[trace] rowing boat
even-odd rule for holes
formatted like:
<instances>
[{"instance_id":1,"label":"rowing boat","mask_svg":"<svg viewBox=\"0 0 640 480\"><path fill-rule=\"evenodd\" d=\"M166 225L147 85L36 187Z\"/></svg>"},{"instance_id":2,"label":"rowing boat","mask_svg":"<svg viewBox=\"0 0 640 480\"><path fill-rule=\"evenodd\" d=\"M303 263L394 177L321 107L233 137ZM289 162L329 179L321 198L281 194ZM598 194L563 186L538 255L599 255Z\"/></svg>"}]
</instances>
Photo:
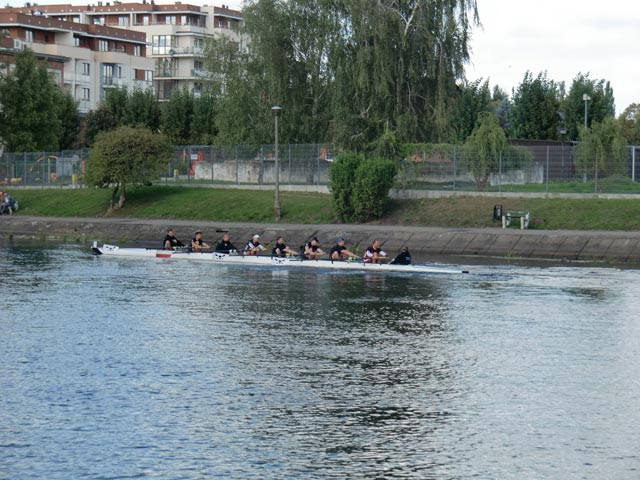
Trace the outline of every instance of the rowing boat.
<instances>
[{"instance_id":1,"label":"rowing boat","mask_svg":"<svg viewBox=\"0 0 640 480\"><path fill-rule=\"evenodd\" d=\"M201 252L162 250L146 248L131 248L105 244L100 247L95 241L92 246L93 253L97 255L120 257L149 258L177 260L205 261L223 265L264 266L280 268L297 267L339 270L351 270L385 272L395 272L441 274L453 274L468 273L468 271L452 269L420 264L408 265L378 264L364 263L360 260L346 261L337 261L320 259L316 260L304 260L299 257L247 256L229 253L213 252Z\"/></svg>"}]
</instances>

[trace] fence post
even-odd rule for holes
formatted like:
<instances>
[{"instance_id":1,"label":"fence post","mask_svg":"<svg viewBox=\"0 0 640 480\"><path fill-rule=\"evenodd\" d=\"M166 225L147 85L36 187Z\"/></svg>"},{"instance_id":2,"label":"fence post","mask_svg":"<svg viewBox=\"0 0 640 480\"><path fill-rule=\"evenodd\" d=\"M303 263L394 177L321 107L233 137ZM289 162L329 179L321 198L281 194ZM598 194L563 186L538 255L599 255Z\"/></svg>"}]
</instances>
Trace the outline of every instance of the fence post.
<instances>
[{"instance_id":1,"label":"fence post","mask_svg":"<svg viewBox=\"0 0 640 480\"><path fill-rule=\"evenodd\" d=\"M500 151L499 156L499 177L498 179L499 193L501 193L501 189L502 171L502 151Z\"/></svg>"},{"instance_id":2,"label":"fence post","mask_svg":"<svg viewBox=\"0 0 640 480\"><path fill-rule=\"evenodd\" d=\"M550 146L547 146L546 153L546 167L545 171L546 175L546 192L548 195L549 191L549 154L550 154L549 150Z\"/></svg>"},{"instance_id":3,"label":"fence post","mask_svg":"<svg viewBox=\"0 0 640 480\"><path fill-rule=\"evenodd\" d=\"M455 144L453 147L453 190L455 193L456 189L457 167L457 149Z\"/></svg>"},{"instance_id":4,"label":"fence post","mask_svg":"<svg viewBox=\"0 0 640 480\"><path fill-rule=\"evenodd\" d=\"M238 146L236 143L235 148L235 167L236 185L240 184L239 183L239 177L238 150Z\"/></svg>"},{"instance_id":5,"label":"fence post","mask_svg":"<svg viewBox=\"0 0 640 480\"><path fill-rule=\"evenodd\" d=\"M635 146L631 146L632 152L632 181L636 182L635 181L635 158L636 146L634 145Z\"/></svg>"},{"instance_id":6,"label":"fence post","mask_svg":"<svg viewBox=\"0 0 640 480\"><path fill-rule=\"evenodd\" d=\"M288 155L289 173L289 185L293 184L292 183L291 177L292 177L291 157L291 145L289 142L288 147Z\"/></svg>"},{"instance_id":7,"label":"fence post","mask_svg":"<svg viewBox=\"0 0 640 480\"><path fill-rule=\"evenodd\" d=\"M316 144L317 149L316 162L316 185L319 186L320 168L320 144Z\"/></svg>"},{"instance_id":8,"label":"fence post","mask_svg":"<svg viewBox=\"0 0 640 480\"><path fill-rule=\"evenodd\" d=\"M211 152L210 157L212 159L211 162L211 182L213 185L214 181L214 174L215 154L215 150L213 145L211 145L210 148Z\"/></svg>"},{"instance_id":9,"label":"fence post","mask_svg":"<svg viewBox=\"0 0 640 480\"><path fill-rule=\"evenodd\" d=\"M594 189L594 193L597 193L598 189L598 155L596 152L595 159L595 176Z\"/></svg>"}]
</instances>

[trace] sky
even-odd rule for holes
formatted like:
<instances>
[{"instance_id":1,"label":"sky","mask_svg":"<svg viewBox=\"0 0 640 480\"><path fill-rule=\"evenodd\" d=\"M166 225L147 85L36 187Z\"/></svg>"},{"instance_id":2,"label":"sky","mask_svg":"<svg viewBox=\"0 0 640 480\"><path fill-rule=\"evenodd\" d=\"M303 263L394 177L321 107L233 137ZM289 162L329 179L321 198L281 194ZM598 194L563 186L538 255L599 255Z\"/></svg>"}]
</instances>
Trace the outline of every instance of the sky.
<instances>
[{"instance_id":1,"label":"sky","mask_svg":"<svg viewBox=\"0 0 640 480\"><path fill-rule=\"evenodd\" d=\"M589 73L592 80L609 80L614 92L617 116L632 103L640 103L640 0L540 0L477 0L481 27L475 27L472 33L470 62L466 68L466 78L471 81L481 78L489 81L491 88L497 84L510 95L513 89L521 83L527 70L531 71L534 77L546 70L548 80L565 81L567 90L578 73ZM225 5L239 10L242 6L242 0L182 0L183 3ZM41 5L66 3L81 4L97 3L97 0L35 0ZM7 0L11 6L23 6L23 0ZM162 0L156 0L160 3L172 3Z\"/></svg>"},{"instance_id":2,"label":"sky","mask_svg":"<svg viewBox=\"0 0 640 480\"><path fill-rule=\"evenodd\" d=\"M509 94L521 83L527 70L531 71L534 77L545 70L549 80L566 82L567 92L574 78L580 73L589 73L590 79L610 81L614 93L617 116L632 103L640 103L640 0L612 0L608 2L590 0L477 0L480 19L482 27L474 30L471 45L471 62L466 69L467 80L488 79L490 86L498 85Z\"/></svg>"}]
</instances>

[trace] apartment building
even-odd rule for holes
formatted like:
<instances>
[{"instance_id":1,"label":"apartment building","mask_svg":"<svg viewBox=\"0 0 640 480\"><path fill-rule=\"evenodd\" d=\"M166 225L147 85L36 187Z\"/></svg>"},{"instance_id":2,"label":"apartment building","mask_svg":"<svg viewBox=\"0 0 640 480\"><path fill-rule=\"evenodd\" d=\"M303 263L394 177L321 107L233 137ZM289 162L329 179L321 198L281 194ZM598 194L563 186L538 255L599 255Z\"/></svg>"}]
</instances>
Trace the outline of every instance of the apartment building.
<instances>
[{"instance_id":1,"label":"apartment building","mask_svg":"<svg viewBox=\"0 0 640 480\"><path fill-rule=\"evenodd\" d=\"M39 59L46 59L49 71L53 73L60 86L70 93L78 103L79 112L84 113L96 108L108 89L122 87L130 88L152 88L154 60L147 57L147 48L146 36L143 32L131 31L95 24L83 24L73 20L48 17L33 12L21 13L18 9L6 8L0 10L0 62L5 70L10 70L15 63L15 55L20 49L31 48Z\"/></svg>"},{"instance_id":2,"label":"apartment building","mask_svg":"<svg viewBox=\"0 0 640 480\"><path fill-rule=\"evenodd\" d=\"M161 101L167 100L175 88L187 88L197 94L202 90L206 75L203 66L203 59L205 40L215 36L224 36L237 43L240 49L246 41L240 33L240 29L243 19L241 12L231 9L226 6L217 7L212 5L199 6L177 2L170 4L158 4L144 0L140 3L105 2L99 1L94 5L84 6L61 5L31 6L13 10L67 22L86 25L116 28L144 34L150 51L147 56L153 59L153 84L157 98Z\"/></svg>"}]
</instances>

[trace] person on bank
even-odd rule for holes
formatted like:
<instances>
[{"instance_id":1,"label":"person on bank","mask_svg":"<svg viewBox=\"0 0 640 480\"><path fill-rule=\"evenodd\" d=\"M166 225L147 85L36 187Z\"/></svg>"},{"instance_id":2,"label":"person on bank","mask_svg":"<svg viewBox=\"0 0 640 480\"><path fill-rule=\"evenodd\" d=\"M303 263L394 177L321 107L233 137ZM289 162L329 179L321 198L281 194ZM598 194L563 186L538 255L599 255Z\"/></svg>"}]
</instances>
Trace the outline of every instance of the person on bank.
<instances>
[{"instance_id":1,"label":"person on bank","mask_svg":"<svg viewBox=\"0 0 640 480\"><path fill-rule=\"evenodd\" d=\"M387 260L388 258L387 254L381 249L381 245L379 240L375 240L369 247L368 246L363 256L364 263L381 263Z\"/></svg>"},{"instance_id":2,"label":"person on bank","mask_svg":"<svg viewBox=\"0 0 640 480\"><path fill-rule=\"evenodd\" d=\"M401 251L390 263L396 265L410 265L411 263L411 256L407 246L403 247Z\"/></svg>"},{"instance_id":3,"label":"person on bank","mask_svg":"<svg viewBox=\"0 0 640 480\"><path fill-rule=\"evenodd\" d=\"M186 246L182 242L175 237L172 229L168 229L165 237L163 241L163 248L166 250L172 250Z\"/></svg>"},{"instance_id":4,"label":"person on bank","mask_svg":"<svg viewBox=\"0 0 640 480\"><path fill-rule=\"evenodd\" d=\"M350 257L357 257L356 254L348 250L345 246L345 242L343 237L339 237L337 243L330 251L330 258L333 260L343 260Z\"/></svg>"},{"instance_id":5,"label":"person on bank","mask_svg":"<svg viewBox=\"0 0 640 480\"><path fill-rule=\"evenodd\" d=\"M225 233L222 238L220 242L217 245L215 251L218 252L225 253L229 253L237 251L237 249L230 241L229 234Z\"/></svg>"},{"instance_id":6,"label":"person on bank","mask_svg":"<svg viewBox=\"0 0 640 480\"><path fill-rule=\"evenodd\" d=\"M210 245L203 241L202 236L202 232L200 231L196 231L194 237L191 242L191 246L193 251L200 251L211 248L210 247Z\"/></svg>"},{"instance_id":7,"label":"person on bank","mask_svg":"<svg viewBox=\"0 0 640 480\"><path fill-rule=\"evenodd\" d=\"M318 239L315 236L311 241L307 242L304 246L304 258L312 260L317 259L321 257L325 252L320 248Z\"/></svg>"},{"instance_id":8,"label":"person on bank","mask_svg":"<svg viewBox=\"0 0 640 480\"><path fill-rule=\"evenodd\" d=\"M277 238L276 243L272 250L272 255L279 257L284 257L288 254L297 255L298 253L291 249L284 243L284 239L281 236Z\"/></svg>"},{"instance_id":9,"label":"person on bank","mask_svg":"<svg viewBox=\"0 0 640 480\"><path fill-rule=\"evenodd\" d=\"M260 236L256 233L248 242L245 247L244 252L245 255L259 255L260 252L265 250L265 248L260 242Z\"/></svg>"}]
</instances>

